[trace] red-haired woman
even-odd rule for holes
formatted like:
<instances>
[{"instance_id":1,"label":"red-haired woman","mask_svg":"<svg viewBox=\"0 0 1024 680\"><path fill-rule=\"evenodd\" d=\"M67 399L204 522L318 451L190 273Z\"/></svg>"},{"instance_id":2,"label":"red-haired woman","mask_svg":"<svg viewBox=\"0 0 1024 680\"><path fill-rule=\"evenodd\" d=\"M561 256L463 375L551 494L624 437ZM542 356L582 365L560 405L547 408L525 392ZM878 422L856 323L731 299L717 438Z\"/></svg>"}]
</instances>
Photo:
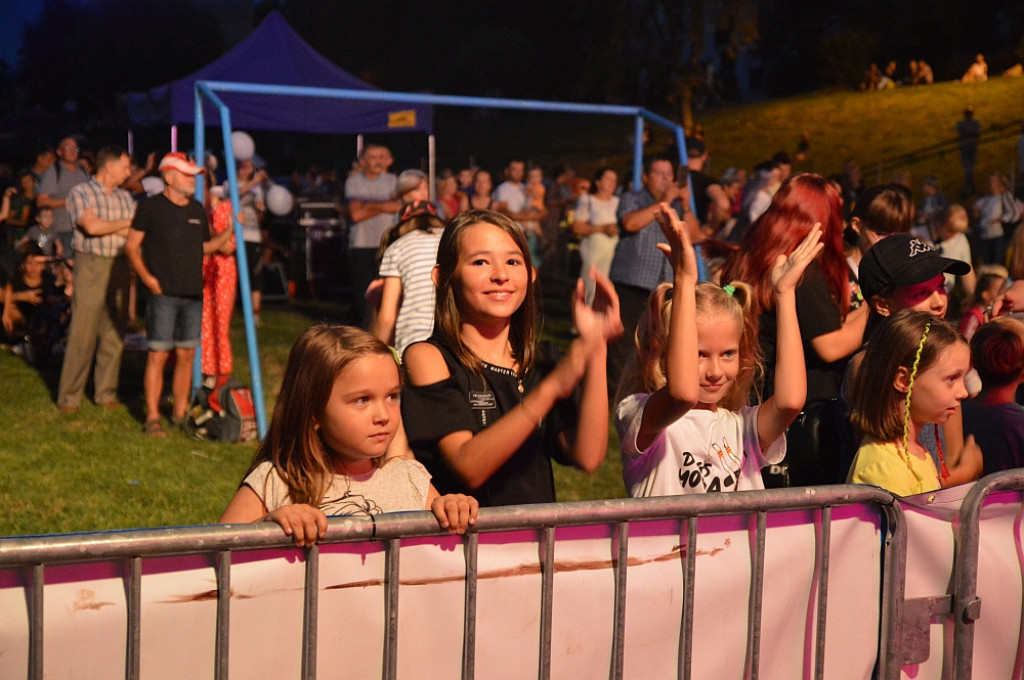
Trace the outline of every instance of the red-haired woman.
<instances>
[{"instance_id":1,"label":"red-haired woman","mask_svg":"<svg viewBox=\"0 0 1024 680\"><path fill-rule=\"evenodd\" d=\"M824 448L817 436L821 419L834 417L834 409L827 408L838 397L847 360L861 346L867 317L867 305L852 308L850 276L843 249L842 201L836 189L819 174L803 173L790 177L780 188L766 212L753 224L745 236L740 255L727 263L721 280L741 280L752 286L754 308L759 320L759 337L764 365L761 398L768 399L774 381L774 368L776 325L774 301L769 276L778 257L790 255L817 223L821 225L824 249L808 267L796 291L797 310L807 369L807 396L804 416L791 429L788 446L789 482L792 486L832 482L837 474L815 449ZM813 430L814 436L805 437L804 427Z\"/></svg>"}]
</instances>

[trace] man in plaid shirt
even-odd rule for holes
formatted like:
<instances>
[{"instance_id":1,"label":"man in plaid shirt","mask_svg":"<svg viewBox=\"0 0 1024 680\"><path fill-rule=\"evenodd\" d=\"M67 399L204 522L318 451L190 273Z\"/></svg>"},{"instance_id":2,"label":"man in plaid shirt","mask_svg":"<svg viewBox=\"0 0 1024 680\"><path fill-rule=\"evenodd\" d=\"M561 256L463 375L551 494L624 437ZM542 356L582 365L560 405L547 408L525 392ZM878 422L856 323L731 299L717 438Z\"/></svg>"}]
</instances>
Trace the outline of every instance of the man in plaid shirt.
<instances>
[{"instance_id":1,"label":"man in plaid shirt","mask_svg":"<svg viewBox=\"0 0 1024 680\"><path fill-rule=\"evenodd\" d=\"M72 240L75 273L71 323L58 390L57 407L62 413L71 413L79 408L91 368L95 358L94 401L101 406L112 407L119 405L116 397L124 335L127 324L127 307L130 270L124 249L128 229L135 211L135 204L130 194L119 187L130 175L130 156L120 147L109 146L100 149L97 155L97 172L89 181L73 187L67 196L67 205L75 230Z\"/></svg>"}]
</instances>

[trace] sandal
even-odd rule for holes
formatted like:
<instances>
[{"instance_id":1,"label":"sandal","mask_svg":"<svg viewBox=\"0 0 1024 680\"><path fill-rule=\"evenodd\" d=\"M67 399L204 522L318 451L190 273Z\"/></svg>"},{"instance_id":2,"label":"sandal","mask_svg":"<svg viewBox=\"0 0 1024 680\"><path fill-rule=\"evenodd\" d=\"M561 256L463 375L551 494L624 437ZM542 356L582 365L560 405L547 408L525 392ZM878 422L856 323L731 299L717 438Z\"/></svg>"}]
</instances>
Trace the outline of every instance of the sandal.
<instances>
[{"instance_id":1,"label":"sandal","mask_svg":"<svg viewBox=\"0 0 1024 680\"><path fill-rule=\"evenodd\" d=\"M146 436L153 438L162 438L167 437L167 433L165 432L159 419L155 419L144 422L144 432Z\"/></svg>"},{"instance_id":2,"label":"sandal","mask_svg":"<svg viewBox=\"0 0 1024 680\"><path fill-rule=\"evenodd\" d=\"M170 421L173 428L178 429L183 429L185 422L187 418L187 414L180 416L172 415Z\"/></svg>"}]
</instances>

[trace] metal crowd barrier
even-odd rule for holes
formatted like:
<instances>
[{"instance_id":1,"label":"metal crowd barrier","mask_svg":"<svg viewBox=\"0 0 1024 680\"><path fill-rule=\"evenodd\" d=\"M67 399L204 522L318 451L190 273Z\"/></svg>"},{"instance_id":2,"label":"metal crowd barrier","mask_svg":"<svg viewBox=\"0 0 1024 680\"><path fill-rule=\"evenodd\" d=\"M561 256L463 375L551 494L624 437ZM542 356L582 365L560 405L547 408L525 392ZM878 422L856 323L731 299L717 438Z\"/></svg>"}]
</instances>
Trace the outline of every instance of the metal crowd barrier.
<instances>
[{"instance_id":1,"label":"metal crowd barrier","mask_svg":"<svg viewBox=\"0 0 1024 680\"><path fill-rule=\"evenodd\" d=\"M547 680L551 674L554 555L557 527L604 525L609 527L613 549L614 603L610 678L622 679L626 637L627 552L632 524L653 520L679 520L679 533L687 536L684 561L677 678L691 678L693 617L699 518L740 514L749 517L751 560L749 582L735 585L749 588L745 669L745 677L760 678L761 620L768 515L796 510L811 511L815 520L816 627L813 633L811 678L837 677L824 668L826 630L830 616L828 608L832 510L846 505L876 506L881 534L881 593L866 594L864 606L880 606L876 672L881 679L900 677L899 643L903 606L906 537L901 507L891 494L869 486L838 486L640 499L625 499L482 509L477 527L463 538L465 569L461 677L468 680L476 674L477 552L481 533L526 529L539 533L541 580L539 663L536 677ZM231 628L232 554L257 549L288 548L291 544L276 524L204 526L0 539L0 571L23 571L28 615L28 679L51 677L44 668L44 583L49 566L114 560L122 565L126 603L125 678L139 679L143 561L148 558L187 555L213 555L216 567L216 638L213 677L222 680L229 678L229 632ZM400 598L399 579L400 546L403 540L439 534L437 524L427 512L383 514L372 520L354 517L332 518L321 545L373 541L384 544L384 654L381 677L391 680L397 677ZM317 630L321 547L305 549L301 677L306 680L317 678ZM958 632L957 644L969 660L970 636ZM837 583L832 587L851 588L857 584ZM1024 485L1024 474L1012 479Z\"/></svg>"},{"instance_id":2,"label":"metal crowd barrier","mask_svg":"<svg viewBox=\"0 0 1024 680\"><path fill-rule=\"evenodd\" d=\"M981 535L980 526L981 514L986 501L995 492L1024 490L1024 469L1014 469L987 476L978 481L966 496L960 508L956 538L952 602L954 639L953 644L953 664L955 668L955 677L961 680L971 680L974 657L975 623L980 619L982 602L978 594L979 547ZM1020 660L1024 655L1024 630L1017 636L1017 678L1020 672ZM1020 544L1019 523L1015 524L1017 535L1011 538L1013 543ZM1021 625L1024 629L1024 609L1021 611ZM987 606L992 607L1001 603L991 602ZM1017 555L1019 560L1021 554L1018 548ZM1022 602L1017 602L1018 607L1022 607Z\"/></svg>"}]
</instances>

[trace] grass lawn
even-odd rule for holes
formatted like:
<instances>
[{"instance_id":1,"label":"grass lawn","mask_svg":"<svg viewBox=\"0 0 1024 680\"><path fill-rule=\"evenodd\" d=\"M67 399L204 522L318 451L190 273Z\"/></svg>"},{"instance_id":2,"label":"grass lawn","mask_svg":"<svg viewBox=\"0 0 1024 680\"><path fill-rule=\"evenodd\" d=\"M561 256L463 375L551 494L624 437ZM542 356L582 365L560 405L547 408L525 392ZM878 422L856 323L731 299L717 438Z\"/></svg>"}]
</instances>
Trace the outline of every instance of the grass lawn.
<instances>
[{"instance_id":1,"label":"grass lawn","mask_svg":"<svg viewBox=\"0 0 1024 680\"><path fill-rule=\"evenodd\" d=\"M255 450L255 444L221 444L194 440L177 431L165 439L150 439L142 433L141 371L145 361L142 353L126 353L122 375L122 395L127 408L103 409L86 400L77 414L61 415L52 402L58 376L53 371L42 375L11 353L0 351L0 465L5 470L0 488L0 535L21 535L209 523L215 522L230 499ZM339 309L319 304L284 305L265 305L259 336L262 369L269 417L292 343L312 322L337 319ZM616 442L611 434L609 461L594 476L555 465L559 499L576 500L624 496ZM249 385L244 336L237 314L233 330L237 377ZM556 338L566 336L568 321L554 318L548 324ZM565 309L565 304L553 299L550 307Z\"/></svg>"}]
</instances>

